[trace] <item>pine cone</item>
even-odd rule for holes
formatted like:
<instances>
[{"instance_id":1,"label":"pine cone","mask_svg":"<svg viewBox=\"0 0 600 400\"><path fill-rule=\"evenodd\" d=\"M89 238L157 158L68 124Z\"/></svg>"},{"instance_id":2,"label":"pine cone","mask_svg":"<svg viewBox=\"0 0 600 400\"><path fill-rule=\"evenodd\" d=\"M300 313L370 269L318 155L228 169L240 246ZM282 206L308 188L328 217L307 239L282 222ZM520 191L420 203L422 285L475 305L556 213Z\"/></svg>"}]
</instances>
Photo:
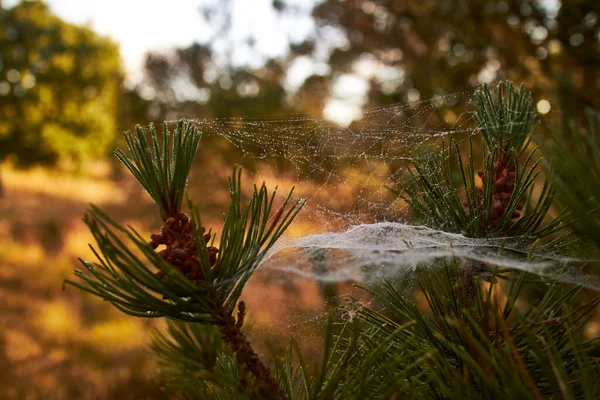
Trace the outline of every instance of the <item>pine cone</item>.
<instances>
[{"instance_id":1,"label":"pine cone","mask_svg":"<svg viewBox=\"0 0 600 400\"><path fill-rule=\"evenodd\" d=\"M494 229L500 222L507 210L515 187L516 173L515 167L512 163L510 158L506 157L499 157L501 158L493 163L493 175L494 181L489 220L489 230ZM516 219L520 218L523 206L520 204L511 216L511 219L508 224L509 226L513 225ZM483 198L483 191L486 184L485 179L486 177L483 171L476 172L482 181L482 187L476 189L482 195L479 197ZM480 214L483 214L483 201L479 206ZM463 202L464 206L467 207L467 202Z\"/></svg>"},{"instance_id":2,"label":"pine cone","mask_svg":"<svg viewBox=\"0 0 600 400\"><path fill-rule=\"evenodd\" d=\"M162 245L166 248L157 253L172 265L189 279L194 282L202 282L205 278L203 274L195 238L194 227L193 221L184 213L180 213L177 217L169 217L161 228L160 233L151 235L149 244L155 249ZM207 249L211 268L214 268L216 261L218 250L215 246L208 246ZM205 228L201 227L205 242L208 242L211 238L211 234L204 234ZM161 278L165 275L160 271L156 274Z\"/></svg>"}]
</instances>

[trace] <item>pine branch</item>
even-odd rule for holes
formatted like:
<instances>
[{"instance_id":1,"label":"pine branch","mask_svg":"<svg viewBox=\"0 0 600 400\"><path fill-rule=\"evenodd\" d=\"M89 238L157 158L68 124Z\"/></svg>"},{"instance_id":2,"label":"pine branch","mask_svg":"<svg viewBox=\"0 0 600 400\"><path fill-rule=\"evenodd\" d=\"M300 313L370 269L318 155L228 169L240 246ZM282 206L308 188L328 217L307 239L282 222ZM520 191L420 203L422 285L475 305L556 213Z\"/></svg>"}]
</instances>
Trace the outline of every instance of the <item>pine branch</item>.
<instances>
[{"instance_id":1,"label":"pine branch","mask_svg":"<svg viewBox=\"0 0 600 400\"><path fill-rule=\"evenodd\" d=\"M78 270L74 272L83 282L67 280L66 282L110 302L121 311L139 317L166 317L171 319L218 326L223 340L230 345L238 365L254 376L252 393L266 399L283 399L287 398L242 332L244 305L239 299L245 285L268 251L282 234L303 206L303 201L292 199L293 189L278 209L274 210L276 192L270 194L264 184L254 192L245 208L241 204L241 169L235 168L229 183L231 200L218 249L208 243L212 235L205 233L197 208L189 201L191 217L181 212L185 186L200 136L199 132L189 123L179 122L172 143L165 127L162 150L158 145L157 133L154 128L150 129L153 152L148 148L143 129L139 128L137 137L125 136L133 158L133 163L118 150L117 155L156 202L164 223L159 234L152 235L149 244L132 228L124 228L95 206L91 206L84 219L95 239L97 247L92 249L97 258L97 263L81 260L88 273ZM240 311L237 322L233 316L236 305ZM160 251L155 251L161 244L166 248Z\"/></svg>"},{"instance_id":2,"label":"pine branch","mask_svg":"<svg viewBox=\"0 0 600 400\"><path fill-rule=\"evenodd\" d=\"M474 140L469 138L469 147L466 157L462 156L457 142L451 138L448 148L443 144L441 153L418 153L414 156L408 179L395 185L391 190L406 202L417 221L433 227L451 232L461 233L469 237L489 237L526 236L532 242L556 232L561 228L562 214L553 220L545 222L554 198L554 189L547 178L540 193L536 196L535 182L541 172L540 166L543 160L537 146L527 152L531 138L538 124L533 111L530 93L522 89L518 91L510 84L501 84L497 90L497 101L487 86L476 93L474 102L477 127L483 138L483 164L480 170L475 167ZM458 180L453 172L458 171Z\"/></svg>"}]
</instances>

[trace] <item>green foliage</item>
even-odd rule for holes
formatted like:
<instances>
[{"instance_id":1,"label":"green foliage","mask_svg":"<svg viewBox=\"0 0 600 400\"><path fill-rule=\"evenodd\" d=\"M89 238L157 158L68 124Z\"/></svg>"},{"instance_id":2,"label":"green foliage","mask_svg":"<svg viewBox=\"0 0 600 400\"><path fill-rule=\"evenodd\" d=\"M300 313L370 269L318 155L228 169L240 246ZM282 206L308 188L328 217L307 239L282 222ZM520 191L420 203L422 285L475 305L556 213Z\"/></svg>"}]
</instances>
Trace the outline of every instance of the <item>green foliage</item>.
<instances>
[{"instance_id":1,"label":"green foliage","mask_svg":"<svg viewBox=\"0 0 600 400\"><path fill-rule=\"evenodd\" d=\"M77 166L94 157L102 156L113 142L117 126L118 101L122 79L121 63L118 48L113 42L100 36L90 29L66 23L53 15L42 1L23 1L9 10L0 6L0 24L2 31L0 38L0 129L0 161L9 157L18 165L25 166L37 163L67 162Z\"/></svg>"}]
</instances>

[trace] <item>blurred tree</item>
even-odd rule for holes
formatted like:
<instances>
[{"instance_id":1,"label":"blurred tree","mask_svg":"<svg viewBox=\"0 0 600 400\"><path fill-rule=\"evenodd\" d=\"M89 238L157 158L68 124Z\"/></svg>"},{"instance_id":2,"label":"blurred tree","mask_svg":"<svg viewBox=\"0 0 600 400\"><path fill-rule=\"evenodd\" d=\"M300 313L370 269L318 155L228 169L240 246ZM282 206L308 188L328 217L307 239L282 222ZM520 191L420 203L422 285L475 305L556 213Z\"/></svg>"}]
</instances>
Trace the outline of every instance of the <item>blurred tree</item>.
<instances>
[{"instance_id":1,"label":"blurred tree","mask_svg":"<svg viewBox=\"0 0 600 400\"><path fill-rule=\"evenodd\" d=\"M145 67L145 80L136 88L141 97L149 99L148 114L151 120L168 119L172 120L182 116L189 118L199 117L206 118L251 117L266 116L290 110L283 84L285 73L283 66L276 61L269 61L262 68L252 69L218 64L210 47L196 43L186 48L177 49L172 56L154 53L150 53L146 56Z\"/></svg>"},{"instance_id":2,"label":"blurred tree","mask_svg":"<svg viewBox=\"0 0 600 400\"><path fill-rule=\"evenodd\" d=\"M289 54L267 62L262 67L233 65L231 55L242 46L253 57L265 58L254 45L257 39L250 34L245 43L229 34L235 1L214 2L204 6L202 12L211 16L207 20L218 34L208 43L177 50L175 57L149 56L147 64L149 75L147 82L156 92L154 110L166 114L165 101L174 116L252 116L277 114L281 108L320 117L330 97L341 96L334 93L344 74L360 74L369 84L367 104L371 106L429 98L437 94L452 93L506 79L526 84L538 99L547 99L558 108L582 109L586 106L600 107L600 23L600 2L592 0L543 1L537 0L467 1L455 0L433 1L411 0L326 0L315 3L312 13L316 29L300 42L288 36ZM282 24L289 24L303 16L307 7L291 0L273 1L273 10L280 15ZM284 83L294 67L308 75L303 84L292 88ZM201 89L201 96L188 96L185 102L175 100L183 94L182 86ZM255 78L274 67L281 70L268 80ZM311 61L329 68L304 68ZM567 102L554 98L555 93L568 94ZM265 93L277 94L265 103ZM452 110L461 112L464 106L460 105ZM276 91L265 91L265 84Z\"/></svg>"},{"instance_id":3,"label":"blurred tree","mask_svg":"<svg viewBox=\"0 0 600 400\"><path fill-rule=\"evenodd\" d=\"M68 24L52 14L47 5L40 1L24 1L12 8L0 7L0 124L0 162L10 158L16 165L24 167L39 163L47 164L64 163L77 168L87 160L103 154L114 139L117 129L118 102L122 81L121 62L117 45L108 39L101 37L89 28Z\"/></svg>"},{"instance_id":4,"label":"blurred tree","mask_svg":"<svg viewBox=\"0 0 600 400\"><path fill-rule=\"evenodd\" d=\"M473 88L480 84L505 79L526 83L537 95L555 93L559 80L568 77L574 84L572 106L576 109L600 105L600 26L597 21L600 14L600 2L593 0L542 1L534 0L478 1L446 0L440 1L405 0L326 0L315 7L313 14L320 28L334 28L342 31L348 40L348 45L331 52L328 62L335 73L351 72L357 61L366 60L402 70L402 78L393 82L371 80L371 101L376 104L411 100L465 89L465 81Z\"/></svg>"}]
</instances>

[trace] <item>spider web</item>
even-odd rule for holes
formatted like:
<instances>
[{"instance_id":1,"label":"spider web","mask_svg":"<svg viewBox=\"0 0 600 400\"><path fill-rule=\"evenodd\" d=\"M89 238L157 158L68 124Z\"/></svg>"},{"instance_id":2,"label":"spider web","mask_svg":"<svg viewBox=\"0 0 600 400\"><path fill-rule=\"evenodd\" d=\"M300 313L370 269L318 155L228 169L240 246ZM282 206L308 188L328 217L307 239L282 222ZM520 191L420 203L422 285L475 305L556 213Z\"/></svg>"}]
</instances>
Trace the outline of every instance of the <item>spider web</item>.
<instances>
[{"instance_id":1,"label":"spider web","mask_svg":"<svg viewBox=\"0 0 600 400\"><path fill-rule=\"evenodd\" d=\"M278 242L260 268L281 272L289 279L290 274L322 282L364 282L375 276L394 277L410 273L417 265L433 265L443 259L456 259L466 266L477 265L476 272L484 276L497 267L514 269L599 289L600 285L591 277L583 275L579 267L584 261L545 251L533 251L527 238L476 239L410 224L405 205L385 187L405 176L407 164L415 150L425 148L441 151L441 143L452 137L460 144L479 131L469 104L472 92L458 92L422 101L388 105L365 110L360 120L344 128L322 118L288 115L279 115L256 118L199 119L194 121L204 135L222 137L242 152L243 157L259 161L252 182L267 181L271 188L274 182L284 194L294 185L296 196L306 199L306 206L285 237Z\"/></svg>"}]
</instances>

